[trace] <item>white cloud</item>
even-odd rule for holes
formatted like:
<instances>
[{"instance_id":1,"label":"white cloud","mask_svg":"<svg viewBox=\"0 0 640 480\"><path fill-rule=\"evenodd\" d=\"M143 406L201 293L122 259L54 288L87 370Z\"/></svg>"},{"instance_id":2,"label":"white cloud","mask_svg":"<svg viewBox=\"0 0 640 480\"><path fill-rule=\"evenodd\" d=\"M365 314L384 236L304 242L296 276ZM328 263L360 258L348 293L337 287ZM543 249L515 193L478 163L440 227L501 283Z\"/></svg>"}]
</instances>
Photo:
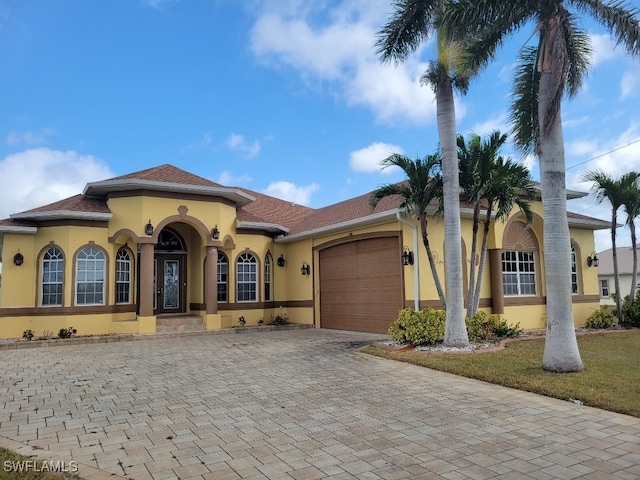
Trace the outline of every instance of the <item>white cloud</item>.
<instances>
[{"instance_id":1,"label":"white cloud","mask_svg":"<svg viewBox=\"0 0 640 480\"><path fill-rule=\"evenodd\" d=\"M485 122L477 123L471 127L471 132L481 136L491 134L493 131L498 130L502 133L509 133L510 127L508 120L507 113L503 112L489 118Z\"/></svg>"},{"instance_id":2,"label":"white cloud","mask_svg":"<svg viewBox=\"0 0 640 480\"><path fill-rule=\"evenodd\" d=\"M593 34L590 36L592 49L591 66L594 69L602 63L616 58L621 55L621 51L616 51L616 44L609 34Z\"/></svg>"},{"instance_id":3,"label":"white cloud","mask_svg":"<svg viewBox=\"0 0 640 480\"><path fill-rule=\"evenodd\" d=\"M225 186L229 186L249 183L252 179L247 175L236 176L232 172L228 171L222 171L220 174L216 183L218 183Z\"/></svg>"},{"instance_id":4,"label":"white cloud","mask_svg":"<svg viewBox=\"0 0 640 480\"><path fill-rule=\"evenodd\" d=\"M302 7L299 2L288 2L294 9L287 12L270 2L265 1L251 32L251 50L258 60L272 67L293 69L310 88L327 86L338 91L350 106L363 106L372 110L378 120L387 123L410 121L423 124L436 118L434 96L430 88L421 85L419 79L426 69L426 63L419 61L420 51L401 65L381 65L375 51L376 33L387 18L389 7L386 2L351 0L329 8L315 5L318 11L311 11L314 7Z\"/></svg>"},{"instance_id":5,"label":"white cloud","mask_svg":"<svg viewBox=\"0 0 640 480\"><path fill-rule=\"evenodd\" d=\"M311 204L311 197L313 193L319 190L319 185L315 183L305 186L300 186L287 181L276 181L269 184L263 193L278 198L296 203L296 204L308 206Z\"/></svg>"},{"instance_id":6,"label":"white cloud","mask_svg":"<svg viewBox=\"0 0 640 480\"><path fill-rule=\"evenodd\" d=\"M83 155L73 151L62 151L45 148L37 148L28 150L10 155L0 161L0 218L7 218L11 213L16 213L47 204L81 193L86 183L115 176L104 162L90 155Z\"/></svg>"},{"instance_id":7,"label":"white cloud","mask_svg":"<svg viewBox=\"0 0 640 480\"><path fill-rule=\"evenodd\" d=\"M403 149L396 145L378 142L375 142L367 147L351 152L349 156L349 165L351 169L357 172L363 172L367 173L380 172L387 174L393 173L395 168L388 168L382 169L380 162L394 153L400 154L404 154Z\"/></svg>"},{"instance_id":8,"label":"white cloud","mask_svg":"<svg viewBox=\"0 0 640 480\"><path fill-rule=\"evenodd\" d=\"M632 70L626 71L623 75L620 82L621 93L620 97L622 101L629 97L636 96L638 87L640 87L640 69L637 68Z\"/></svg>"},{"instance_id":9,"label":"white cloud","mask_svg":"<svg viewBox=\"0 0 640 480\"><path fill-rule=\"evenodd\" d=\"M42 145L46 143L48 137L56 134L54 129L46 128L48 129L43 129L39 132L24 131L26 132L11 131L7 136L6 143L10 146L31 146Z\"/></svg>"},{"instance_id":10,"label":"white cloud","mask_svg":"<svg viewBox=\"0 0 640 480\"><path fill-rule=\"evenodd\" d=\"M243 156L247 158L253 158L260 152L261 148L259 141L247 142L243 135L234 133L232 133L228 138L226 142L228 147L233 151L239 152Z\"/></svg>"}]
</instances>

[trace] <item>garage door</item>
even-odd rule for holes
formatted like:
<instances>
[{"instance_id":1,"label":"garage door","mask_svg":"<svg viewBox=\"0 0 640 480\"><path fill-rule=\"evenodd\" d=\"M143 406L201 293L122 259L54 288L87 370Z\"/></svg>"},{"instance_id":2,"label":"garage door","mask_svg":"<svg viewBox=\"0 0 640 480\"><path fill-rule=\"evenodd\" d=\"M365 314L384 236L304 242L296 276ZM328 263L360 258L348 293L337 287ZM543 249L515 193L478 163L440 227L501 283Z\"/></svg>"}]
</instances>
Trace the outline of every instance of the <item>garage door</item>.
<instances>
[{"instance_id":1,"label":"garage door","mask_svg":"<svg viewBox=\"0 0 640 480\"><path fill-rule=\"evenodd\" d=\"M342 244L319 251L320 279L320 327L369 332L386 333L391 322L395 320L403 304L402 265L400 259L399 237L365 239Z\"/></svg>"}]
</instances>

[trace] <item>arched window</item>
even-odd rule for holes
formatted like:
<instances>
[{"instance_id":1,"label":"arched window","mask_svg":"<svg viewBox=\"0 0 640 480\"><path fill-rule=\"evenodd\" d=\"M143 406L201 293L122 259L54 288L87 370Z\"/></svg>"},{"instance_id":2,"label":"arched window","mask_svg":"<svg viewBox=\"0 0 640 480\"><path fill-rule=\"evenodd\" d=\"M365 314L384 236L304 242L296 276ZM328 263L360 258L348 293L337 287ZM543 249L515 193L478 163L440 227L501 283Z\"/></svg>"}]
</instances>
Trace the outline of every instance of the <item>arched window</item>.
<instances>
[{"instance_id":1,"label":"arched window","mask_svg":"<svg viewBox=\"0 0 640 480\"><path fill-rule=\"evenodd\" d=\"M99 249L95 247L86 247L78 253L76 261L76 305L103 305L105 302L105 269L106 263L104 253Z\"/></svg>"},{"instance_id":2,"label":"arched window","mask_svg":"<svg viewBox=\"0 0 640 480\"><path fill-rule=\"evenodd\" d=\"M271 301L273 298L273 285L272 281L273 263L271 255L267 254L265 258L264 267L264 291L265 301Z\"/></svg>"},{"instance_id":3,"label":"arched window","mask_svg":"<svg viewBox=\"0 0 640 480\"><path fill-rule=\"evenodd\" d=\"M45 252L42 258L42 279L41 290L42 294L41 301L42 306L63 306L63 290L64 268L64 256L62 251L56 247L52 247Z\"/></svg>"},{"instance_id":4,"label":"arched window","mask_svg":"<svg viewBox=\"0 0 640 480\"><path fill-rule=\"evenodd\" d=\"M538 246L536 238L524 222L515 221L510 224L505 233L504 244L505 251L502 252L502 264L503 292L505 296L532 296L537 294L536 289L536 261L535 256L538 251Z\"/></svg>"},{"instance_id":5,"label":"arched window","mask_svg":"<svg viewBox=\"0 0 640 480\"><path fill-rule=\"evenodd\" d=\"M257 262L255 257L249 253L243 253L238 257L237 264L237 302L248 302L257 300Z\"/></svg>"},{"instance_id":6,"label":"arched window","mask_svg":"<svg viewBox=\"0 0 640 480\"><path fill-rule=\"evenodd\" d=\"M217 271L217 301L225 303L228 302L228 260L226 255L218 250Z\"/></svg>"},{"instance_id":7,"label":"arched window","mask_svg":"<svg viewBox=\"0 0 640 480\"><path fill-rule=\"evenodd\" d=\"M116 260L116 304L131 304L132 269L132 263L131 256L128 250L122 247L117 253Z\"/></svg>"}]
</instances>

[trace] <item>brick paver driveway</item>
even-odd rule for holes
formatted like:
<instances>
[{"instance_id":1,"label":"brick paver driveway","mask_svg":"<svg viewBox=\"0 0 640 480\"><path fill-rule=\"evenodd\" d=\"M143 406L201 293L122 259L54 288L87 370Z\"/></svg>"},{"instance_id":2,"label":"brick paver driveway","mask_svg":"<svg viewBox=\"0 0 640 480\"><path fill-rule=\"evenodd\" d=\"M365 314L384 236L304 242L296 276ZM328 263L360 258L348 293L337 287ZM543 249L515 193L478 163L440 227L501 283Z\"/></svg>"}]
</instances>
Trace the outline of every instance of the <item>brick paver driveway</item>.
<instances>
[{"instance_id":1,"label":"brick paver driveway","mask_svg":"<svg viewBox=\"0 0 640 480\"><path fill-rule=\"evenodd\" d=\"M492 478L533 479L640 479L640 419L624 416L360 354L356 348L381 336L366 334L308 329L178 338L5 351L0 351L0 435L53 453L63 460L80 462L80 476L91 479L120 477L135 479L203 478L210 479L319 479L392 479L415 478L485 479Z\"/></svg>"}]
</instances>

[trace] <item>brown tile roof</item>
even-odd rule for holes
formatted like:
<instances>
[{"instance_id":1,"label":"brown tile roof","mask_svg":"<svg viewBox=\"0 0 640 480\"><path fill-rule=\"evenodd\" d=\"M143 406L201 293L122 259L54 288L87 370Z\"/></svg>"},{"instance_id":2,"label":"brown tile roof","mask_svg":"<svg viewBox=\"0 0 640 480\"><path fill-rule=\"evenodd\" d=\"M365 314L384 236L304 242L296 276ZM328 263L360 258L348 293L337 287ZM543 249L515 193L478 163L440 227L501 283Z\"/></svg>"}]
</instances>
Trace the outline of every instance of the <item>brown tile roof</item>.
<instances>
[{"instance_id":1,"label":"brown tile roof","mask_svg":"<svg viewBox=\"0 0 640 480\"><path fill-rule=\"evenodd\" d=\"M87 197L81 194L80 194L46 205L35 208L21 213L25 213L29 214L36 213L60 211L87 212L90 213L110 213L110 211L106 204L105 200Z\"/></svg>"},{"instance_id":2,"label":"brown tile roof","mask_svg":"<svg viewBox=\"0 0 640 480\"><path fill-rule=\"evenodd\" d=\"M123 180L132 179L159 182L210 187L221 187L223 186L207 179L193 174L169 164L165 164L156 167L104 180L106 181Z\"/></svg>"},{"instance_id":3,"label":"brown tile roof","mask_svg":"<svg viewBox=\"0 0 640 480\"><path fill-rule=\"evenodd\" d=\"M314 212L315 211L311 208L249 190L243 189L239 189L257 199L237 210L237 218L241 221L270 223L280 225L289 229Z\"/></svg>"},{"instance_id":4,"label":"brown tile roof","mask_svg":"<svg viewBox=\"0 0 640 480\"><path fill-rule=\"evenodd\" d=\"M371 192L367 193L314 211L307 216L303 218L290 229L290 234L305 232L349 221L398 208L398 200L394 197L388 197L382 200L374 210L370 209L369 202Z\"/></svg>"}]
</instances>

